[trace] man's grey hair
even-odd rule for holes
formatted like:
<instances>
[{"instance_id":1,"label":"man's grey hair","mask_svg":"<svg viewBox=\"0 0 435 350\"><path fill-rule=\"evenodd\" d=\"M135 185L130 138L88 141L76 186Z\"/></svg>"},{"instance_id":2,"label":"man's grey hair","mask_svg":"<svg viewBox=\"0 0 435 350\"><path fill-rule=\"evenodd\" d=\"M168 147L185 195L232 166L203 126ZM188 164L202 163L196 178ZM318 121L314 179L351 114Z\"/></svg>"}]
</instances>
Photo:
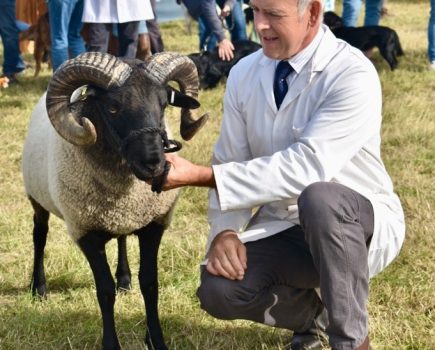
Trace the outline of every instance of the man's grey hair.
<instances>
[{"instance_id":1,"label":"man's grey hair","mask_svg":"<svg viewBox=\"0 0 435 350\"><path fill-rule=\"evenodd\" d=\"M313 0L298 0L298 11L299 15L302 15L308 6L312 1ZM324 4L324 0L320 0L322 3L322 8Z\"/></svg>"}]
</instances>

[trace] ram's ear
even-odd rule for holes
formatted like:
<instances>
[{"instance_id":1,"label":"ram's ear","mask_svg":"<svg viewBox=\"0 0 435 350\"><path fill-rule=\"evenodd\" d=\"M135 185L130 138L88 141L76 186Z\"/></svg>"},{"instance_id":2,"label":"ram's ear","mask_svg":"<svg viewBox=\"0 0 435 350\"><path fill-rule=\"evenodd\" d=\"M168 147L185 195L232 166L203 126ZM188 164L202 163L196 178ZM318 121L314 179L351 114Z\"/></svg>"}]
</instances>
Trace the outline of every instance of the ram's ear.
<instances>
[{"instance_id":1,"label":"ram's ear","mask_svg":"<svg viewBox=\"0 0 435 350\"><path fill-rule=\"evenodd\" d=\"M186 95L177 90L170 86L167 86L168 102L169 104L174 106L179 107L190 109L195 109L200 107L200 103L194 98Z\"/></svg>"}]
</instances>

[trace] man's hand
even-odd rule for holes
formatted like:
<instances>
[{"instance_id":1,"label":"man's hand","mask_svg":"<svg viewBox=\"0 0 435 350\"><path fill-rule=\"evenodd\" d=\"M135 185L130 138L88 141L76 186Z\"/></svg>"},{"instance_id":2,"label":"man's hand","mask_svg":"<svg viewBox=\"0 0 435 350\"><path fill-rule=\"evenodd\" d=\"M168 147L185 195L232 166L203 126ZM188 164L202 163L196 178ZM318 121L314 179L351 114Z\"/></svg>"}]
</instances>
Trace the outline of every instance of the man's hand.
<instances>
[{"instance_id":1,"label":"man's hand","mask_svg":"<svg viewBox=\"0 0 435 350\"><path fill-rule=\"evenodd\" d=\"M234 47L231 41L225 38L223 40L218 43L218 54L220 59L225 61L229 61L234 58L234 52L233 54Z\"/></svg>"},{"instance_id":2,"label":"man's hand","mask_svg":"<svg viewBox=\"0 0 435 350\"><path fill-rule=\"evenodd\" d=\"M187 160L175 154L165 154L166 159L171 165L166 181L163 186L164 191L184 186L216 187L212 168L194 164Z\"/></svg>"},{"instance_id":3,"label":"man's hand","mask_svg":"<svg viewBox=\"0 0 435 350\"><path fill-rule=\"evenodd\" d=\"M247 269L247 264L246 247L239 239L237 235L234 231L223 231L214 238L208 256L207 271L212 274L218 276L222 276L228 279L235 280L242 280L246 269Z\"/></svg>"}]
</instances>

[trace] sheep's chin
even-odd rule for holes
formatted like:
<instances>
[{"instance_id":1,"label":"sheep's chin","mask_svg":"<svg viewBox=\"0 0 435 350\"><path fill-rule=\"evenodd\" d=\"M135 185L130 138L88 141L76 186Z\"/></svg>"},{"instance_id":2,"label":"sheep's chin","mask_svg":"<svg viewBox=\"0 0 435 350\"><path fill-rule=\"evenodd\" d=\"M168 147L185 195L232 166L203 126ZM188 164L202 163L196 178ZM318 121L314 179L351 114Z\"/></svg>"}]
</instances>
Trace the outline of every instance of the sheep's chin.
<instances>
[{"instance_id":1,"label":"sheep's chin","mask_svg":"<svg viewBox=\"0 0 435 350\"><path fill-rule=\"evenodd\" d=\"M153 178L158 177L162 175L165 167L159 166L151 169L147 167L140 167L134 164L129 164L130 167L134 175L140 180L147 182L151 181Z\"/></svg>"}]
</instances>

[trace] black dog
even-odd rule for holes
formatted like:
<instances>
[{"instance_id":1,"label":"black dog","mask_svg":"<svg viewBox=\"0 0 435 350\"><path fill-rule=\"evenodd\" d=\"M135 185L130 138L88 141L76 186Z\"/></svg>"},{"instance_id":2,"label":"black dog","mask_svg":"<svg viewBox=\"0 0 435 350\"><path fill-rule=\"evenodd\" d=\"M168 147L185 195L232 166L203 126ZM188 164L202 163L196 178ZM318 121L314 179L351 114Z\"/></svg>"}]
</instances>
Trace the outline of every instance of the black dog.
<instances>
[{"instance_id":1,"label":"black dog","mask_svg":"<svg viewBox=\"0 0 435 350\"><path fill-rule=\"evenodd\" d=\"M233 43L235 48L234 53L234 58L230 61L223 61L218 56L217 49L215 52L211 53L207 51L200 53L195 53L188 55L196 65L198 71L200 82L200 87L205 89L214 88L222 78L227 77L232 67L242 58L256 51L261 48L261 45L252 41L246 40L238 41Z\"/></svg>"},{"instance_id":2,"label":"black dog","mask_svg":"<svg viewBox=\"0 0 435 350\"><path fill-rule=\"evenodd\" d=\"M324 23L329 27L336 37L341 39L358 48L363 51L371 49L375 47L379 49L381 55L388 63L391 69L394 70L398 64L397 56L400 56L404 54L397 34L393 29L383 26L346 27L342 26L342 19L332 11L324 12Z\"/></svg>"}]
</instances>

